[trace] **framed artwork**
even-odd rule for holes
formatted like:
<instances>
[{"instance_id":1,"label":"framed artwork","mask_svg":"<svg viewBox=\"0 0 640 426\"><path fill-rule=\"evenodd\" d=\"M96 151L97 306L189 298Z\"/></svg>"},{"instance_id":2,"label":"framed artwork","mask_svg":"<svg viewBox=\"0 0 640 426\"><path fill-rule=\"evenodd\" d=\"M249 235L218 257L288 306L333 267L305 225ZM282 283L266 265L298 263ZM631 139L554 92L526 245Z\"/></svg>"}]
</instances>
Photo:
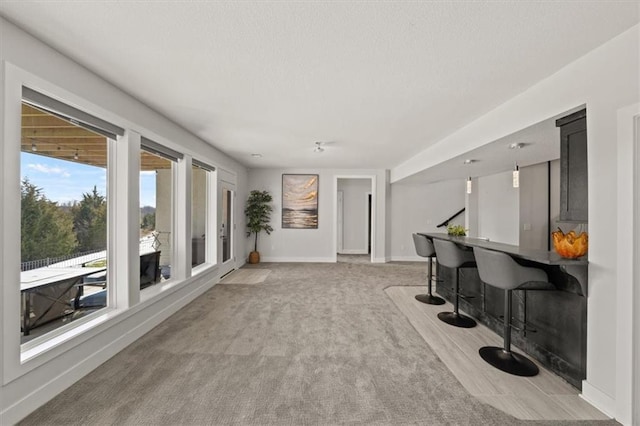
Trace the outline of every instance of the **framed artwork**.
<instances>
[{"instance_id":1,"label":"framed artwork","mask_svg":"<svg viewBox=\"0 0 640 426\"><path fill-rule=\"evenodd\" d=\"M318 201L319 175L315 174L282 174L282 228L301 229L318 229Z\"/></svg>"}]
</instances>

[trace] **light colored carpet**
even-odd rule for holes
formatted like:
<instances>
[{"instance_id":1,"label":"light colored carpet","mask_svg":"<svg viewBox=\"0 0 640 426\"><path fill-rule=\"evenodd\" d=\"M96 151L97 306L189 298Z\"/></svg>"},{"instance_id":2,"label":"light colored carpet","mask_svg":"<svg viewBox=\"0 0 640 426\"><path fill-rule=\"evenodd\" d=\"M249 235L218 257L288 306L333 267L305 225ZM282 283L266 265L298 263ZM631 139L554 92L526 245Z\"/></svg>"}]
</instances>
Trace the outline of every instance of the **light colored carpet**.
<instances>
[{"instance_id":1,"label":"light colored carpet","mask_svg":"<svg viewBox=\"0 0 640 426\"><path fill-rule=\"evenodd\" d=\"M271 272L269 269L246 269L242 269L236 270L231 273L223 278L220 282L220 284L258 284L263 283Z\"/></svg>"},{"instance_id":2,"label":"light colored carpet","mask_svg":"<svg viewBox=\"0 0 640 426\"><path fill-rule=\"evenodd\" d=\"M25 419L23 425L334 425L502 425L525 424L470 396L383 291L390 285L409 285L424 282L424 264L262 264L258 268L269 268L271 272L263 284L258 286L218 285L196 300ZM536 424L577 424L548 422Z\"/></svg>"}]
</instances>

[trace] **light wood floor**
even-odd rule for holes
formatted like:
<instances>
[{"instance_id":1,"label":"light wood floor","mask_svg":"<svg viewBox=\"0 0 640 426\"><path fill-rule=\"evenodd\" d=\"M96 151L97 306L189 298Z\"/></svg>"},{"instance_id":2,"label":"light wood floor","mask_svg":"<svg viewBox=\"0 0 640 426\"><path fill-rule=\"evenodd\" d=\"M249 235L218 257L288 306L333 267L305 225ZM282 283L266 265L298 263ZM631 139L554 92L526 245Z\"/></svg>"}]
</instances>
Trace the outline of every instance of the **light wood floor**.
<instances>
[{"instance_id":1,"label":"light wood floor","mask_svg":"<svg viewBox=\"0 0 640 426\"><path fill-rule=\"evenodd\" d=\"M481 359L478 353L479 348L487 345L502 346L502 338L483 325L468 329L453 327L437 319L437 313L454 309L450 303L438 306L424 304L415 300L414 295L426 292L426 287L411 287L389 287L385 291L399 309L470 394L490 405L523 420L604 420L609 418L581 398L578 391L562 379L539 365L541 371L537 376L527 378L510 375L494 368Z\"/></svg>"}]
</instances>

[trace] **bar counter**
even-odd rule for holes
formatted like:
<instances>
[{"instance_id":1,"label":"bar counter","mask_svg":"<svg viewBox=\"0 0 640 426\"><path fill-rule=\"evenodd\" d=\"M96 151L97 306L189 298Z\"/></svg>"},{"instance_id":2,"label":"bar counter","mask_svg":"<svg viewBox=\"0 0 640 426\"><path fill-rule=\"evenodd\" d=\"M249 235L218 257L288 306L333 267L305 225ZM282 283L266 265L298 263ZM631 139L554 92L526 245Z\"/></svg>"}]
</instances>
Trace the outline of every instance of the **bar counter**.
<instances>
[{"instance_id":1,"label":"bar counter","mask_svg":"<svg viewBox=\"0 0 640 426\"><path fill-rule=\"evenodd\" d=\"M514 325L520 328L520 333L515 327L512 333L514 344L546 367L562 377L578 389L586 375L586 364L587 274L588 262L586 258L566 259L551 251L527 249L477 238L452 236L444 233L420 233L428 238L451 241L470 250L474 246L507 253L520 264L545 270L551 283L556 287L556 291L513 291L513 309ZM504 291L481 282L476 268L461 268L459 285L461 294L460 308L502 336L502 322ZM437 292L449 301L453 300L452 286L454 270L438 265L438 277Z\"/></svg>"}]
</instances>

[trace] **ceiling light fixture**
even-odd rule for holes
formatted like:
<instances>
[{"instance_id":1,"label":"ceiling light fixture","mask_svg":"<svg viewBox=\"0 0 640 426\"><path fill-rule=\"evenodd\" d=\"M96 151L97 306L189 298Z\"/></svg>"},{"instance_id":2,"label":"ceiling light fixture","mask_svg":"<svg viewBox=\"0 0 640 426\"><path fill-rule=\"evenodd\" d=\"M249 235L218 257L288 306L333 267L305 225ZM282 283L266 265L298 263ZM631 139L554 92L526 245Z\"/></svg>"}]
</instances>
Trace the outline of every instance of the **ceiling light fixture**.
<instances>
[{"instance_id":1,"label":"ceiling light fixture","mask_svg":"<svg viewBox=\"0 0 640 426\"><path fill-rule=\"evenodd\" d=\"M517 161L517 153L516 156L515 165L512 174L512 184L513 188L519 188L519 167ZM520 149L524 147L526 145L523 143L512 143L509 145L509 149Z\"/></svg>"},{"instance_id":2,"label":"ceiling light fixture","mask_svg":"<svg viewBox=\"0 0 640 426\"><path fill-rule=\"evenodd\" d=\"M470 177L468 177L466 184L466 192L467 194L471 194L472 192L472 178Z\"/></svg>"},{"instance_id":3,"label":"ceiling light fixture","mask_svg":"<svg viewBox=\"0 0 640 426\"><path fill-rule=\"evenodd\" d=\"M313 152L318 153L324 152L324 148L322 147L323 143L324 142L315 142L315 147L313 150Z\"/></svg>"},{"instance_id":4,"label":"ceiling light fixture","mask_svg":"<svg viewBox=\"0 0 640 426\"><path fill-rule=\"evenodd\" d=\"M79 155L78 150L77 148L75 152L73 159L74 157L74 160L78 160L79 159Z\"/></svg>"},{"instance_id":5,"label":"ceiling light fixture","mask_svg":"<svg viewBox=\"0 0 640 426\"><path fill-rule=\"evenodd\" d=\"M471 164L476 162L478 160L472 159L465 159L464 162L464 164Z\"/></svg>"},{"instance_id":6,"label":"ceiling light fixture","mask_svg":"<svg viewBox=\"0 0 640 426\"><path fill-rule=\"evenodd\" d=\"M32 140L31 149L33 152L37 152L37 147L35 141Z\"/></svg>"},{"instance_id":7,"label":"ceiling light fixture","mask_svg":"<svg viewBox=\"0 0 640 426\"><path fill-rule=\"evenodd\" d=\"M262 154L257 153L253 153L252 152L251 157L256 158L262 158Z\"/></svg>"}]
</instances>

